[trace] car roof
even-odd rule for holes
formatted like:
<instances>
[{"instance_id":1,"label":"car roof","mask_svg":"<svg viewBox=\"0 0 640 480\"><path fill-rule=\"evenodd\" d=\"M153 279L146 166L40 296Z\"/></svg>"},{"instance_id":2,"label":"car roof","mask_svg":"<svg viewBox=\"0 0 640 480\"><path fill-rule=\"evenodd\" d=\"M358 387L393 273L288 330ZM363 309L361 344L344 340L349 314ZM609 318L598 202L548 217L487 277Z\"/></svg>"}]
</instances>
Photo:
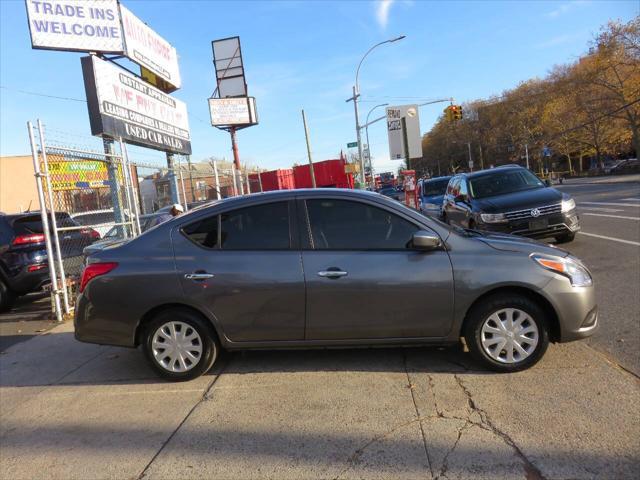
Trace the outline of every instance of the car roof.
<instances>
[{"instance_id":1,"label":"car roof","mask_svg":"<svg viewBox=\"0 0 640 480\"><path fill-rule=\"evenodd\" d=\"M493 168L473 172L462 172L455 175L458 176L463 176L467 178L473 178L485 176L493 174L497 172L502 171L508 169L519 169L526 170L525 168L519 165L504 165Z\"/></svg>"},{"instance_id":2,"label":"car roof","mask_svg":"<svg viewBox=\"0 0 640 480\"><path fill-rule=\"evenodd\" d=\"M423 183L429 183L427 182L437 181L448 180L452 178L452 176L440 176L438 177L434 177L426 179L423 179Z\"/></svg>"}]
</instances>

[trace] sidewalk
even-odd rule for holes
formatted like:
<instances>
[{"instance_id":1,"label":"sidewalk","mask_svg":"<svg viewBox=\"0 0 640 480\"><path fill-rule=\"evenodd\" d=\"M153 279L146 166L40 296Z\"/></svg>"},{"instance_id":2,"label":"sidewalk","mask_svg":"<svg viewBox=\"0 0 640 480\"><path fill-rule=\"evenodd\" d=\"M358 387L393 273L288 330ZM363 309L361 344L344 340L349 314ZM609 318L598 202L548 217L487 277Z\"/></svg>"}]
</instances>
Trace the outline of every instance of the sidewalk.
<instances>
[{"instance_id":1,"label":"sidewalk","mask_svg":"<svg viewBox=\"0 0 640 480\"><path fill-rule=\"evenodd\" d=\"M74 340L70 323L42 335L9 348L0 358L0 478L94 479L101 478L189 479L194 478L461 478L634 478L640 468L640 382L582 343L551 346L544 360L533 370L507 376L475 370L467 355L456 349L377 349L228 353L214 372L193 382L163 383L148 369L139 351L82 344Z\"/></svg>"},{"instance_id":2,"label":"sidewalk","mask_svg":"<svg viewBox=\"0 0 640 480\"><path fill-rule=\"evenodd\" d=\"M588 177L570 178L564 180L562 185L576 185L599 184L625 183L640 182L640 174L630 174L626 175L614 175L608 176ZM558 182L556 185L560 185Z\"/></svg>"}]
</instances>

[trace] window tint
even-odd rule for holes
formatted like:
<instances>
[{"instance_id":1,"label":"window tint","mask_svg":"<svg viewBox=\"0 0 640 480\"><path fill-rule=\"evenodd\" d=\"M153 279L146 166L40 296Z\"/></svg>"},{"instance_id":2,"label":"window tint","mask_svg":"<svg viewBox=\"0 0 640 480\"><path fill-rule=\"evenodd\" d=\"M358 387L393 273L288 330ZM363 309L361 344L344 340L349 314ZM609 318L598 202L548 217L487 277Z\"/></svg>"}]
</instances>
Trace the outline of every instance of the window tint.
<instances>
[{"instance_id":1,"label":"window tint","mask_svg":"<svg viewBox=\"0 0 640 480\"><path fill-rule=\"evenodd\" d=\"M279 202L245 208L222 214L221 219L221 248L227 250L259 250L288 249L290 245L288 202Z\"/></svg>"},{"instance_id":2,"label":"window tint","mask_svg":"<svg viewBox=\"0 0 640 480\"><path fill-rule=\"evenodd\" d=\"M504 169L495 169L493 172L471 179L471 192L474 198L482 198L536 188L543 188L545 185L532 173L526 169L509 167Z\"/></svg>"},{"instance_id":3,"label":"window tint","mask_svg":"<svg viewBox=\"0 0 640 480\"><path fill-rule=\"evenodd\" d=\"M392 213L382 209L357 202L338 200L308 200L307 207L315 249L337 249L341 250L364 249L405 249L411 240L413 233L418 230L416 226Z\"/></svg>"},{"instance_id":4,"label":"window tint","mask_svg":"<svg viewBox=\"0 0 640 480\"><path fill-rule=\"evenodd\" d=\"M13 222L13 227L17 235L32 234L39 234L43 233L43 227L40 213L31 215L17 217ZM58 228L65 227L76 227L79 225L73 220L72 220L68 214L63 212L56 212L56 223ZM52 231L51 217L49 213L50 229Z\"/></svg>"},{"instance_id":5,"label":"window tint","mask_svg":"<svg viewBox=\"0 0 640 480\"><path fill-rule=\"evenodd\" d=\"M207 248L216 248L218 245L218 215L209 217L189 225L183 228L183 232L193 241Z\"/></svg>"},{"instance_id":6,"label":"window tint","mask_svg":"<svg viewBox=\"0 0 640 480\"><path fill-rule=\"evenodd\" d=\"M449 182L448 178L443 180L434 180L426 181L422 183L422 196L434 196L443 195L446 189Z\"/></svg>"}]
</instances>

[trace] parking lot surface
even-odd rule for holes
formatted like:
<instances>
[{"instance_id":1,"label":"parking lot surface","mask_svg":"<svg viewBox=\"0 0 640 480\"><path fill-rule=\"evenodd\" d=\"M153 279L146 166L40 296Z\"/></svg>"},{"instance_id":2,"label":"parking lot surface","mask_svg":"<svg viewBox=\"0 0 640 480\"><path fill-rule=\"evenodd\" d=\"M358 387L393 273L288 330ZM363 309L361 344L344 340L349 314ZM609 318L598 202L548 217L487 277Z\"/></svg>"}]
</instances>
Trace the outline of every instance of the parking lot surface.
<instances>
[{"instance_id":1,"label":"parking lot surface","mask_svg":"<svg viewBox=\"0 0 640 480\"><path fill-rule=\"evenodd\" d=\"M613 185L567 183L560 188L574 196L580 209L583 231L567 248L586 262L593 272L600 306L601 329L590 341L551 346L543 360L531 370L505 376L481 370L461 348L365 349L226 353L211 373L192 382L168 383L158 379L145 363L141 351L77 343L73 337L73 325L66 323L44 332L32 331L34 337L5 346L0 354L0 478L94 479L261 478L343 479L358 478L614 479L637 478L640 470L640 264L640 184L625 182ZM20 309L0 322L19 322Z\"/></svg>"}]
</instances>

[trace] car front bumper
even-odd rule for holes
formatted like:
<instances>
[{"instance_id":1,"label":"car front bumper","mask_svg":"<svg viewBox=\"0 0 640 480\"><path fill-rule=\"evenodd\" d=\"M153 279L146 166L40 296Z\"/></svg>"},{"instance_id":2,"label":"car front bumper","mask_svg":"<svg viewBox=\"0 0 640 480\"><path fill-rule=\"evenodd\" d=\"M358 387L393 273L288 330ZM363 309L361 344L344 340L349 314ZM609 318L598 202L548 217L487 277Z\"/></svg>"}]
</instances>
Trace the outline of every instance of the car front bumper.
<instances>
[{"instance_id":1,"label":"car front bumper","mask_svg":"<svg viewBox=\"0 0 640 480\"><path fill-rule=\"evenodd\" d=\"M544 238L560 236L574 233L580 230L579 217L574 209L569 212L537 217L536 219L531 218L520 220L513 220L503 223L478 223L477 228L488 231L519 235L534 238ZM538 226L535 225L538 221Z\"/></svg>"},{"instance_id":2,"label":"car front bumper","mask_svg":"<svg viewBox=\"0 0 640 480\"><path fill-rule=\"evenodd\" d=\"M568 278L558 274L543 288L543 293L556 312L559 326L559 341L564 343L589 337L599 328L598 308L595 297L595 290L593 286L587 287L574 287Z\"/></svg>"}]
</instances>

